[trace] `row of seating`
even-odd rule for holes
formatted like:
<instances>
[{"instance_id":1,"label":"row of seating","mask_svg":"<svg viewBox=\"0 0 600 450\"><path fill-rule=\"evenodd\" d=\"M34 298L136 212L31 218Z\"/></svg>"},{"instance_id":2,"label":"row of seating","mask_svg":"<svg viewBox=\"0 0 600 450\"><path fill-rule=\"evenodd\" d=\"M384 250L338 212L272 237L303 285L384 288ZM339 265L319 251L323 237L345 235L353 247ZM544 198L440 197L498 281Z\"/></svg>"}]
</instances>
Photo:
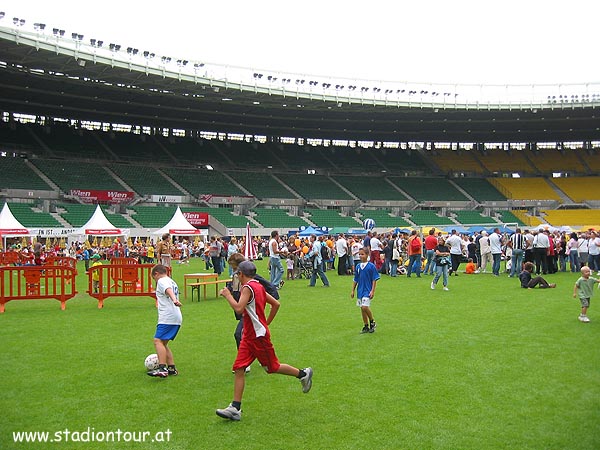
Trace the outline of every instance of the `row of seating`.
<instances>
[{"instance_id":1,"label":"row of seating","mask_svg":"<svg viewBox=\"0 0 600 450\"><path fill-rule=\"evenodd\" d=\"M549 175L555 171L567 171L579 174L592 174L600 171L600 152L596 149L527 149L521 150L513 149L457 150L441 149L429 150L324 146L250 142L230 140L226 141L202 139L196 136L184 137L142 134L112 130L90 130L74 127L69 124L56 121L50 127L27 123L0 123L0 143L11 148L27 150L41 157L51 157L92 159L102 161L164 162L168 165L181 163L189 165L210 164L221 170L229 170L241 167L256 169L270 167L278 170L321 169L326 172L353 173L366 171L376 173L381 171L410 173L417 171L426 171L441 174L463 172L484 176L496 173L517 172L530 175L543 174Z\"/></svg>"},{"instance_id":2,"label":"row of seating","mask_svg":"<svg viewBox=\"0 0 600 450\"><path fill-rule=\"evenodd\" d=\"M99 163L79 162L75 165L52 159L35 159L30 162L65 193L73 189L108 190L123 191L128 186L140 195L179 195L190 194L196 197L203 194L229 196L245 196L252 195L258 198L293 198L299 196L307 200L320 199L350 200L355 197L365 202L374 200L397 201L406 201L412 198L419 202L446 201L469 201L471 197L480 202L514 200L552 200L563 202L562 193L576 203L600 200L600 177L570 177L550 178L534 177L512 178L462 178L381 176L284 174L266 172L236 171L222 172L214 170L183 168L166 166L158 168L146 165L109 163L105 166ZM0 188L52 190L50 186L21 158L5 157L0 165Z\"/></svg>"},{"instance_id":3,"label":"row of seating","mask_svg":"<svg viewBox=\"0 0 600 450\"><path fill-rule=\"evenodd\" d=\"M503 210L495 211L492 216L486 216L477 211L467 210L449 210L449 217L440 215L437 210L409 210L396 215L385 209L358 209L353 216L342 215L336 210L308 208L304 210L303 216L291 216L286 210L275 208L252 208L248 217L235 214L230 208L183 207L182 212L204 212L214 217L229 228L243 228L248 223L253 227L292 229L310 225L334 227L361 228L363 219L372 218L379 227L387 228L435 225L444 227L455 225L492 225L504 223L515 223L519 225L534 228L547 224L558 226L566 225L577 226L589 225L596 226L600 223L600 210L581 209L575 210L541 210L541 217L528 215L527 210ZM134 206L127 210L127 214L116 214L109 212L108 206L102 206L104 214L112 224L121 228L130 228L138 224L145 228L156 228L161 227L170 220L176 210L176 206ZM49 213L42 212L32 203L9 203L10 208L17 220L27 227L42 227L59 228L65 226ZM79 227L85 224L94 212L95 205L62 203L56 205L58 214L72 227Z\"/></svg>"}]
</instances>

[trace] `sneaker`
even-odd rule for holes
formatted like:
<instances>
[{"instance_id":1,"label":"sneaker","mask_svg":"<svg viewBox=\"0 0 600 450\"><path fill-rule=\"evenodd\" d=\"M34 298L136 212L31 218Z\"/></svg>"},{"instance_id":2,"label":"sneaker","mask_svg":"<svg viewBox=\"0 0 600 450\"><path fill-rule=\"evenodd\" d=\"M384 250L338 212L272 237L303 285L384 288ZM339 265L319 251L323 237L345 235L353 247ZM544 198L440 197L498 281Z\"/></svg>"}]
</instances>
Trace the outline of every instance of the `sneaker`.
<instances>
[{"instance_id":1,"label":"sneaker","mask_svg":"<svg viewBox=\"0 0 600 450\"><path fill-rule=\"evenodd\" d=\"M284 286L285 282L284 280L281 280L279 284L279 287L280 289Z\"/></svg>"},{"instance_id":2,"label":"sneaker","mask_svg":"<svg viewBox=\"0 0 600 450\"><path fill-rule=\"evenodd\" d=\"M179 373L177 369L173 368L174 369L167 369L168 373L168 376L177 376Z\"/></svg>"},{"instance_id":3,"label":"sneaker","mask_svg":"<svg viewBox=\"0 0 600 450\"><path fill-rule=\"evenodd\" d=\"M231 420L236 421L242 420L241 419L241 411L234 407L230 404L226 408L222 409L218 409L216 410L216 414L220 417Z\"/></svg>"},{"instance_id":4,"label":"sneaker","mask_svg":"<svg viewBox=\"0 0 600 450\"><path fill-rule=\"evenodd\" d=\"M251 369L251 366L247 366L245 369L245 373L247 374L250 373Z\"/></svg>"},{"instance_id":5,"label":"sneaker","mask_svg":"<svg viewBox=\"0 0 600 450\"><path fill-rule=\"evenodd\" d=\"M478 270L477 270L473 273L478 274L480 273L480 272L479 268Z\"/></svg>"},{"instance_id":6,"label":"sneaker","mask_svg":"<svg viewBox=\"0 0 600 450\"><path fill-rule=\"evenodd\" d=\"M313 369L309 367L304 369L303 369L305 373L305 376L301 378L300 379L301 384L303 393L308 393L312 387L312 383Z\"/></svg>"},{"instance_id":7,"label":"sneaker","mask_svg":"<svg viewBox=\"0 0 600 450\"><path fill-rule=\"evenodd\" d=\"M431 281L430 287L433 291L435 289L435 285L433 281L432 283Z\"/></svg>"},{"instance_id":8,"label":"sneaker","mask_svg":"<svg viewBox=\"0 0 600 450\"><path fill-rule=\"evenodd\" d=\"M552 288L556 288L556 283L552 283L548 285L550 286L548 287Z\"/></svg>"},{"instance_id":9,"label":"sneaker","mask_svg":"<svg viewBox=\"0 0 600 450\"><path fill-rule=\"evenodd\" d=\"M584 322L584 318L585 316L581 314L578 316L578 320L581 322Z\"/></svg>"},{"instance_id":10,"label":"sneaker","mask_svg":"<svg viewBox=\"0 0 600 450\"><path fill-rule=\"evenodd\" d=\"M364 325L364 326L361 331L361 334L368 333L369 331L369 327L368 325Z\"/></svg>"},{"instance_id":11,"label":"sneaker","mask_svg":"<svg viewBox=\"0 0 600 450\"><path fill-rule=\"evenodd\" d=\"M159 377L164 378L168 377L169 373L167 369L165 368L157 368L159 369L152 370L147 372L147 375L154 377Z\"/></svg>"},{"instance_id":12,"label":"sneaker","mask_svg":"<svg viewBox=\"0 0 600 450\"><path fill-rule=\"evenodd\" d=\"M369 333L374 333L377 326L376 322L372 322L369 328Z\"/></svg>"},{"instance_id":13,"label":"sneaker","mask_svg":"<svg viewBox=\"0 0 600 450\"><path fill-rule=\"evenodd\" d=\"M586 316L582 316L582 322L587 323L591 322L590 321L590 319Z\"/></svg>"},{"instance_id":14,"label":"sneaker","mask_svg":"<svg viewBox=\"0 0 600 450\"><path fill-rule=\"evenodd\" d=\"M449 291L449 288L445 286L443 288L444 291Z\"/></svg>"}]
</instances>

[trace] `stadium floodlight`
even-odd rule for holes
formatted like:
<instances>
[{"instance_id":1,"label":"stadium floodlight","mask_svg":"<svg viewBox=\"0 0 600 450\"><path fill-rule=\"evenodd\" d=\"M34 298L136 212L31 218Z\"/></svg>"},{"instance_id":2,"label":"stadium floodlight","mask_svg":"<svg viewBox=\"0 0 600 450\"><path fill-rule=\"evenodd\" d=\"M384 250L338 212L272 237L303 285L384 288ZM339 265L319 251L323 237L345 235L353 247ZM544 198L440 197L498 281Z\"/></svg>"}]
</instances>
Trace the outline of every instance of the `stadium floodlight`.
<instances>
[{"instance_id":1,"label":"stadium floodlight","mask_svg":"<svg viewBox=\"0 0 600 450\"><path fill-rule=\"evenodd\" d=\"M15 17L13 19L13 23L14 25L18 25L19 21L19 18Z\"/></svg>"},{"instance_id":2,"label":"stadium floodlight","mask_svg":"<svg viewBox=\"0 0 600 450\"><path fill-rule=\"evenodd\" d=\"M0 11L0 20L4 18L5 17L5 13L4 11Z\"/></svg>"},{"instance_id":3,"label":"stadium floodlight","mask_svg":"<svg viewBox=\"0 0 600 450\"><path fill-rule=\"evenodd\" d=\"M47 24L39 23L34 23L34 30L39 31L43 31L45 29L46 25Z\"/></svg>"},{"instance_id":4,"label":"stadium floodlight","mask_svg":"<svg viewBox=\"0 0 600 450\"><path fill-rule=\"evenodd\" d=\"M195 70L196 69L204 67L205 64L203 63L195 63L194 66Z\"/></svg>"}]
</instances>

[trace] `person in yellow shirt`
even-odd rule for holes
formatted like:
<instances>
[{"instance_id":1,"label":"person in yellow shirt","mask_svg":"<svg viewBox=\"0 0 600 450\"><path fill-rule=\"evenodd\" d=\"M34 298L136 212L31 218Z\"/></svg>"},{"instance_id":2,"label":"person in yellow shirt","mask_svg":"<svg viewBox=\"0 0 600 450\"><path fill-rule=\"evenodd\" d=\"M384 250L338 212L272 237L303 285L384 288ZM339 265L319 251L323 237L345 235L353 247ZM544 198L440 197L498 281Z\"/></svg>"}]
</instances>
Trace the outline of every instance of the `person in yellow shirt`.
<instances>
[{"instance_id":1,"label":"person in yellow shirt","mask_svg":"<svg viewBox=\"0 0 600 450\"><path fill-rule=\"evenodd\" d=\"M153 246L152 242L150 242L147 248L147 253L148 263L154 264L155 252L154 246Z\"/></svg>"},{"instance_id":2,"label":"person in yellow shirt","mask_svg":"<svg viewBox=\"0 0 600 450\"><path fill-rule=\"evenodd\" d=\"M97 271L93 271L92 278L93 292L98 294L99 290L100 270L95 270ZM91 266L91 270L92 269L97 266L104 265L101 261L101 256L98 254L94 254L91 258L93 262Z\"/></svg>"}]
</instances>

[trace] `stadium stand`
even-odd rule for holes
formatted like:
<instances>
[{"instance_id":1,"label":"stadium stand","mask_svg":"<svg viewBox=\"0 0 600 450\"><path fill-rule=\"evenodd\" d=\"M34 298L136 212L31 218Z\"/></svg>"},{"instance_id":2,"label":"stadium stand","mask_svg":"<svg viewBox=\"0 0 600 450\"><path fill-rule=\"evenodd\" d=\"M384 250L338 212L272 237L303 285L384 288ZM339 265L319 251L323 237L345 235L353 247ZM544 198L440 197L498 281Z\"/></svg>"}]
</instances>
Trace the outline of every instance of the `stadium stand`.
<instances>
[{"instance_id":1,"label":"stadium stand","mask_svg":"<svg viewBox=\"0 0 600 450\"><path fill-rule=\"evenodd\" d=\"M445 178L421 177L388 177L393 183L404 191L418 202L435 201L468 201L468 199Z\"/></svg>"},{"instance_id":2,"label":"stadium stand","mask_svg":"<svg viewBox=\"0 0 600 450\"><path fill-rule=\"evenodd\" d=\"M144 165L116 164L110 164L108 167L120 178L138 194L142 196L147 195L183 195L183 193L168 180L154 167ZM120 190L124 189L121 185Z\"/></svg>"},{"instance_id":3,"label":"stadium stand","mask_svg":"<svg viewBox=\"0 0 600 450\"><path fill-rule=\"evenodd\" d=\"M495 212L498 217L499 220L503 223L516 223L520 226L524 226L525 222L519 217L514 213L517 211L513 211L504 210L500 211Z\"/></svg>"},{"instance_id":4,"label":"stadium stand","mask_svg":"<svg viewBox=\"0 0 600 450\"><path fill-rule=\"evenodd\" d=\"M105 161L113 159L112 155L100 144L97 138L98 133L91 132L85 129L77 129L63 123L54 123L52 127L31 129L42 142L50 149L53 156L63 158L71 158L92 159Z\"/></svg>"},{"instance_id":5,"label":"stadium stand","mask_svg":"<svg viewBox=\"0 0 600 450\"><path fill-rule=\"evenodd\" d=\"M392 216L389 210L385 209L357 209L355 212L359 214L361 223L365 219L370 218L374 220L377 227L386 227L393 228L398 227L402 228L411 226L412 225L402 217Z\"/></svg>"},{"instance_id":6,"label":"stadium stand","mask_svg":"<svg viewBox=\"0 0 600 450\"><path fill-rule=\"evenodd\" d=\"M277 161L270 153L266 147L258 143L250 143L242 141L226 141L217 145L212 140L210 144L214 145L217 150L233 164L227 164L228 167L235 168L246 168L252 170L257 170L264 169L270 166L276 165ZM223 166L224 162L223 160L220 165Z\"/></svg>"},{"instance_id":7,"label":"stadium stand","mask_svg":"<svg viewBox=\"0 0 600 450\"><path fill-rule=\"evenodd\" d=\"M350 200L353 198L325 175L319 175L295 174L285 178L281 175L276 176L284 182L305 199L323 199Z\"/></svg>"},{"instance_id":8,"label":"stadium stand","mask_svg":"<svg viewBox=\"0 0 600 450\"><path fill-rule=\"evenodd\" d=\"M255 208L250 211L255 214L254 219L266 228L288 228L297 229L303 226L311 225L300 217L289 215L286 210L274 208Z\"/></svg>"},{"instance_id":9,"label":"stadium stand","mask_svg":"<svg viewBox=\"0 0 600 450\"><path fill-rule=\"evenodd\" d=\"M562 151L555 149L542 149L538 150L526 150L528 158L540 174L549 174L553 172L559 172L584 173L586 170L586 166L575 152L571 151Z\"/></svg>"},{"instance_id":10,"label":"stadium stand","mask_svg":"<svg viewBox=\"0 0 600 450\"><path fill-rule=\"evenodd\" d=\"M493 185L508 198L522 200L553 200L560 201L561 199L557 192L552 189L552 188L544 178L536 177L530 178L488 178L488 181Z\"/></svg>"},{"instance_id":11,"label":"stadium stand","mask_svg":"<svg viewBox=\"0 0 600 450\"><path fill-rule=\"evenodd\" d=\"M131 217L144 228L160 228L166 225L172 217L176 210L176 207L164 206L134 206L129 209L132 211Z\"/></svg>"},{"instance_id":12,"label":"stadium stand","mask_svg":"<svg viewBox=\"0 0 600 450\"><path fill-rule=\"evenodd\" d=\"M331 147L316 147L319 151L321 156L320 160L327 160L336 172L342 173L371 172L380 172L383 168L375 158L376 149L366 149L358 147L354 148L339 147L333 146Z\"/></svg>"},{"instance_id":13,"label":"stadium stand","mask_svg":"<svg viewBox=\"0 0 600 450\"><path fill-rule=\"evenodd\" d=\"M99 132L98 135L107 147L122 160L127 161L140 161L163 162L173 163L173 161L160 145L152 137L145 134L126 133L109 131L111 132Z\"/></svg>"},{"instance_id":14,"label":"stadium stand","mask_svg":"<svg viewBox=\"0 0 600 450\"><path fill-rule=\"evenodd\" d=\"M417 150L407 149L382 148L377 155L388 174L411 173L416 173L431 172L428 166Z\"/></svg>"},{"instance_id":15,"label":"stadium stand","mask_svg":"<svg viewBox=\"0 0 600 450\"><path fill-rule=\"evenodd\" d=\"M35 210L35 206L33 204L21 203L10 203L9 207L15 218L25 227L42 227L61 228L64 226L54 218L50 213L41 212Z\"/></svg>"},{"instance_id":16,"label":"stadium stand","mask_svg":"<svg viewBox=\"0 0 600 450\"><path fill-rule=\"evenodd\" d=\"M393 201L400 200L405 201L410 200L392 185L390 185L383 177L363 176L332 176L332 178L363 201L367 202L371 200L388 200Z\"/></svg>"},{"instance_id":17,"label":"stadium stand","mask_svg":"<svg viewBox=\"0 0 600 450\"><path fill-rule=\"evenodd\" d=\"M580 160L583 164L589 168L589 171L597 174L600 173L600 152L596 149L590 149L586 150L578 149L573 151L578 155Z\"/></svg>"},{"instance_id":18,"label":"stadium stand","mask_svg":"<svg viewBox=\"0 0 600 450\"><path fill-rule=\"evenodd\" d=\"M24 159L13 157L4 157L0 159L0 188L35 190L52 190L52 188L29 167L27 165Z\"/></svg>"},{"instance_id":19,"label":"stadium stand","mask_svg":"<svg viewBox=\"0 0 600 450\"><path fill-rule=\"evenodd\" d=\"M433 151L427 152L429 159L435 163L439 167L442 172L447 174L455 172L468 173L480 175L484 175L487 171L477 157L477 152L474 150L462 150L436 149ZM460 164L456 163L460 160Z\"/></svg>"},{"instance_id":20,"label":"stadium stand","mask_svg":"<svg viewBox=\"0 0 600 450\"><path fill-rule=\"evenodd\" d=\"M557 186L572 200L577 203L580 203L588 201L596 201L600 200L600 177L560 177L558 178L552 178L551 181Z\"/></svg>"},{"instance_id":21,"label":"stadium stand","mask_svg":"<svg viewBox=\"0 0 600 450\"><path fill-rule=\"evenodd\" d=\"M410 214L410 219L414 224L418 226L439 225L455 225L457 224L447 217L443 217L438 215L436 211L432 210L414 210L410 211L406 211Z\"/></svg>"},{"instance_id":22,"label":"stadium stand","mask_svg":"<svg viewBox=\"0 0 600 450\"><path fill-rule=\"evenodd\" d=\"M17 152L26 151L39 156L45 155L46 151L35 138L33 131L36 130L42 131L42 127L34 124L24 124L14 121L10 122L0 121L0 141L3 151L12 151Z\"/></svg>"},{"instance_id":23,"label":"stadium stand","mask_svg":"<svg viewBox=\"0 0 600 450\"><path fill-rule=\"evenodd\" d=\"M63 191L68 193L72 189L78 189L101 190L124 191L124 187L115 180L102 166L97 163L93 163L78 161L76 166L65 160L43 159L35 159L30 161Z\"/></svg>"},{"instance_id":24,"label":"stadium stand","mask_svg":"<svg viewBox=\"0 0 600 450\"><path fill-rule=\"evenodd\" d=\"M509 212L502 212L502 218L503 222L507 223L511 222L509 214L510 213L517 219L516 222L524 226L531 227L536 227L544 224L544 221L538 217L529 215L527 210L513 210ZM509 220L503 220L507 218Z\"/></svg>"},{"instance_id":25,"label":"stadium stand","mask_svg":"<svg viewBox=\"0 0 600 450\"><path fill-rule=\"evenodd\" d=\"M159 136L154 136L154 139L158 141L180 164L207 164L216 165L219 161L218 155L215 153L213 145L208 140L174 136L167 137Z\"/></svg>"},{"instance_id":26,"label":"stadium stand","mask_svg":"<svg viewBox=\"0 0 600 450\"><path fill-rule=\"evenodd\" d=\"M234 184L221 172L214 170L207 170L183 168L166 167L161 170L179 184L187 189L189 193L195 196L206 194L229 196L245 196L249 195Z\"/></svg>"},{"instance_id":27,"label":"stadium stand","mask_svg":"<svg viewBox=\"0 0 600 450\"><path fill-rule=\"evenodd\" d=\"M541 211L543 214L546 222L556 227L565 226L575 227L578 229L589 226L596 227L600 224L600 210L581 209L575 210L545 210Z\"/></svg>"},{"instance_id":28,"label":"stadium stand","mask_svg":"<svg viewBox=\"0 0 600 450\"><path fill-rule=\"evenodd\" d=\"M536 174L537 170L532 166L522 151L516 150L506 151L502 149L486 149L484 154L478 157L480 161L488 173L513 173Z\"/></svg>"},{"instance_id":29,"label":"stadium stand","mask_svg":"<svg viewBox=\"0 0 600 450\"><path fill-rule=\"evenodd\" d=\"M261 172L239 171L241 172L227 172L228 175L256 197L260 199L269 198L297 198L294 194L285 187L269 173Z\"/></svg>"},{"instance_id":30,"label":"stadium stand","mask_svg":"<svg viewBox=\"0 0 600 450\"><path fill-rule=\"evenodd\" d=\"M362 224L353 217L343 216L336 210L320 209L308 208L303 210L310 215L310 221L315 225L319 227L325 226L330 228L335 227L362 228Z\"/></svg>"},{"instance_id":31,"label":"stadium stand","mask_svg":"<svg viewBox=\"0 0 600 450\"><path fill-rule=\"evenodd\" d=\"M494 218L480 214L480 212L471 210L452 210L451 213L455 215L454 219L460 223L464 225L472 225L489 224L494 225L498 223Z\"/></svg>"},{"instance_id":32,"label":"stadium stand","mask_svg":"<svg viewBox=\"0 0 600 450\"><path fill-rule=\"evenodd\" d=\"M229 228L245 228L247 223L249 223L251 228L255 228L256 226L253 222L246 217L234 214L232 210L228 208L206 207L199 207L197 208L182 208L182 211L192 211L206 212L224 225Z\"/></svg>"},{"instance_id":33,"label":"stadium stand","mask_svg":"<svg viewBox=\"0 0 600 450\"><path fill-rule=\"evenodd\" d=\"M484 178L457 178L451 180L455 183L477 201L482 202L507 201L506 197L500 192Z\"/></svg>"}]
</instances>

